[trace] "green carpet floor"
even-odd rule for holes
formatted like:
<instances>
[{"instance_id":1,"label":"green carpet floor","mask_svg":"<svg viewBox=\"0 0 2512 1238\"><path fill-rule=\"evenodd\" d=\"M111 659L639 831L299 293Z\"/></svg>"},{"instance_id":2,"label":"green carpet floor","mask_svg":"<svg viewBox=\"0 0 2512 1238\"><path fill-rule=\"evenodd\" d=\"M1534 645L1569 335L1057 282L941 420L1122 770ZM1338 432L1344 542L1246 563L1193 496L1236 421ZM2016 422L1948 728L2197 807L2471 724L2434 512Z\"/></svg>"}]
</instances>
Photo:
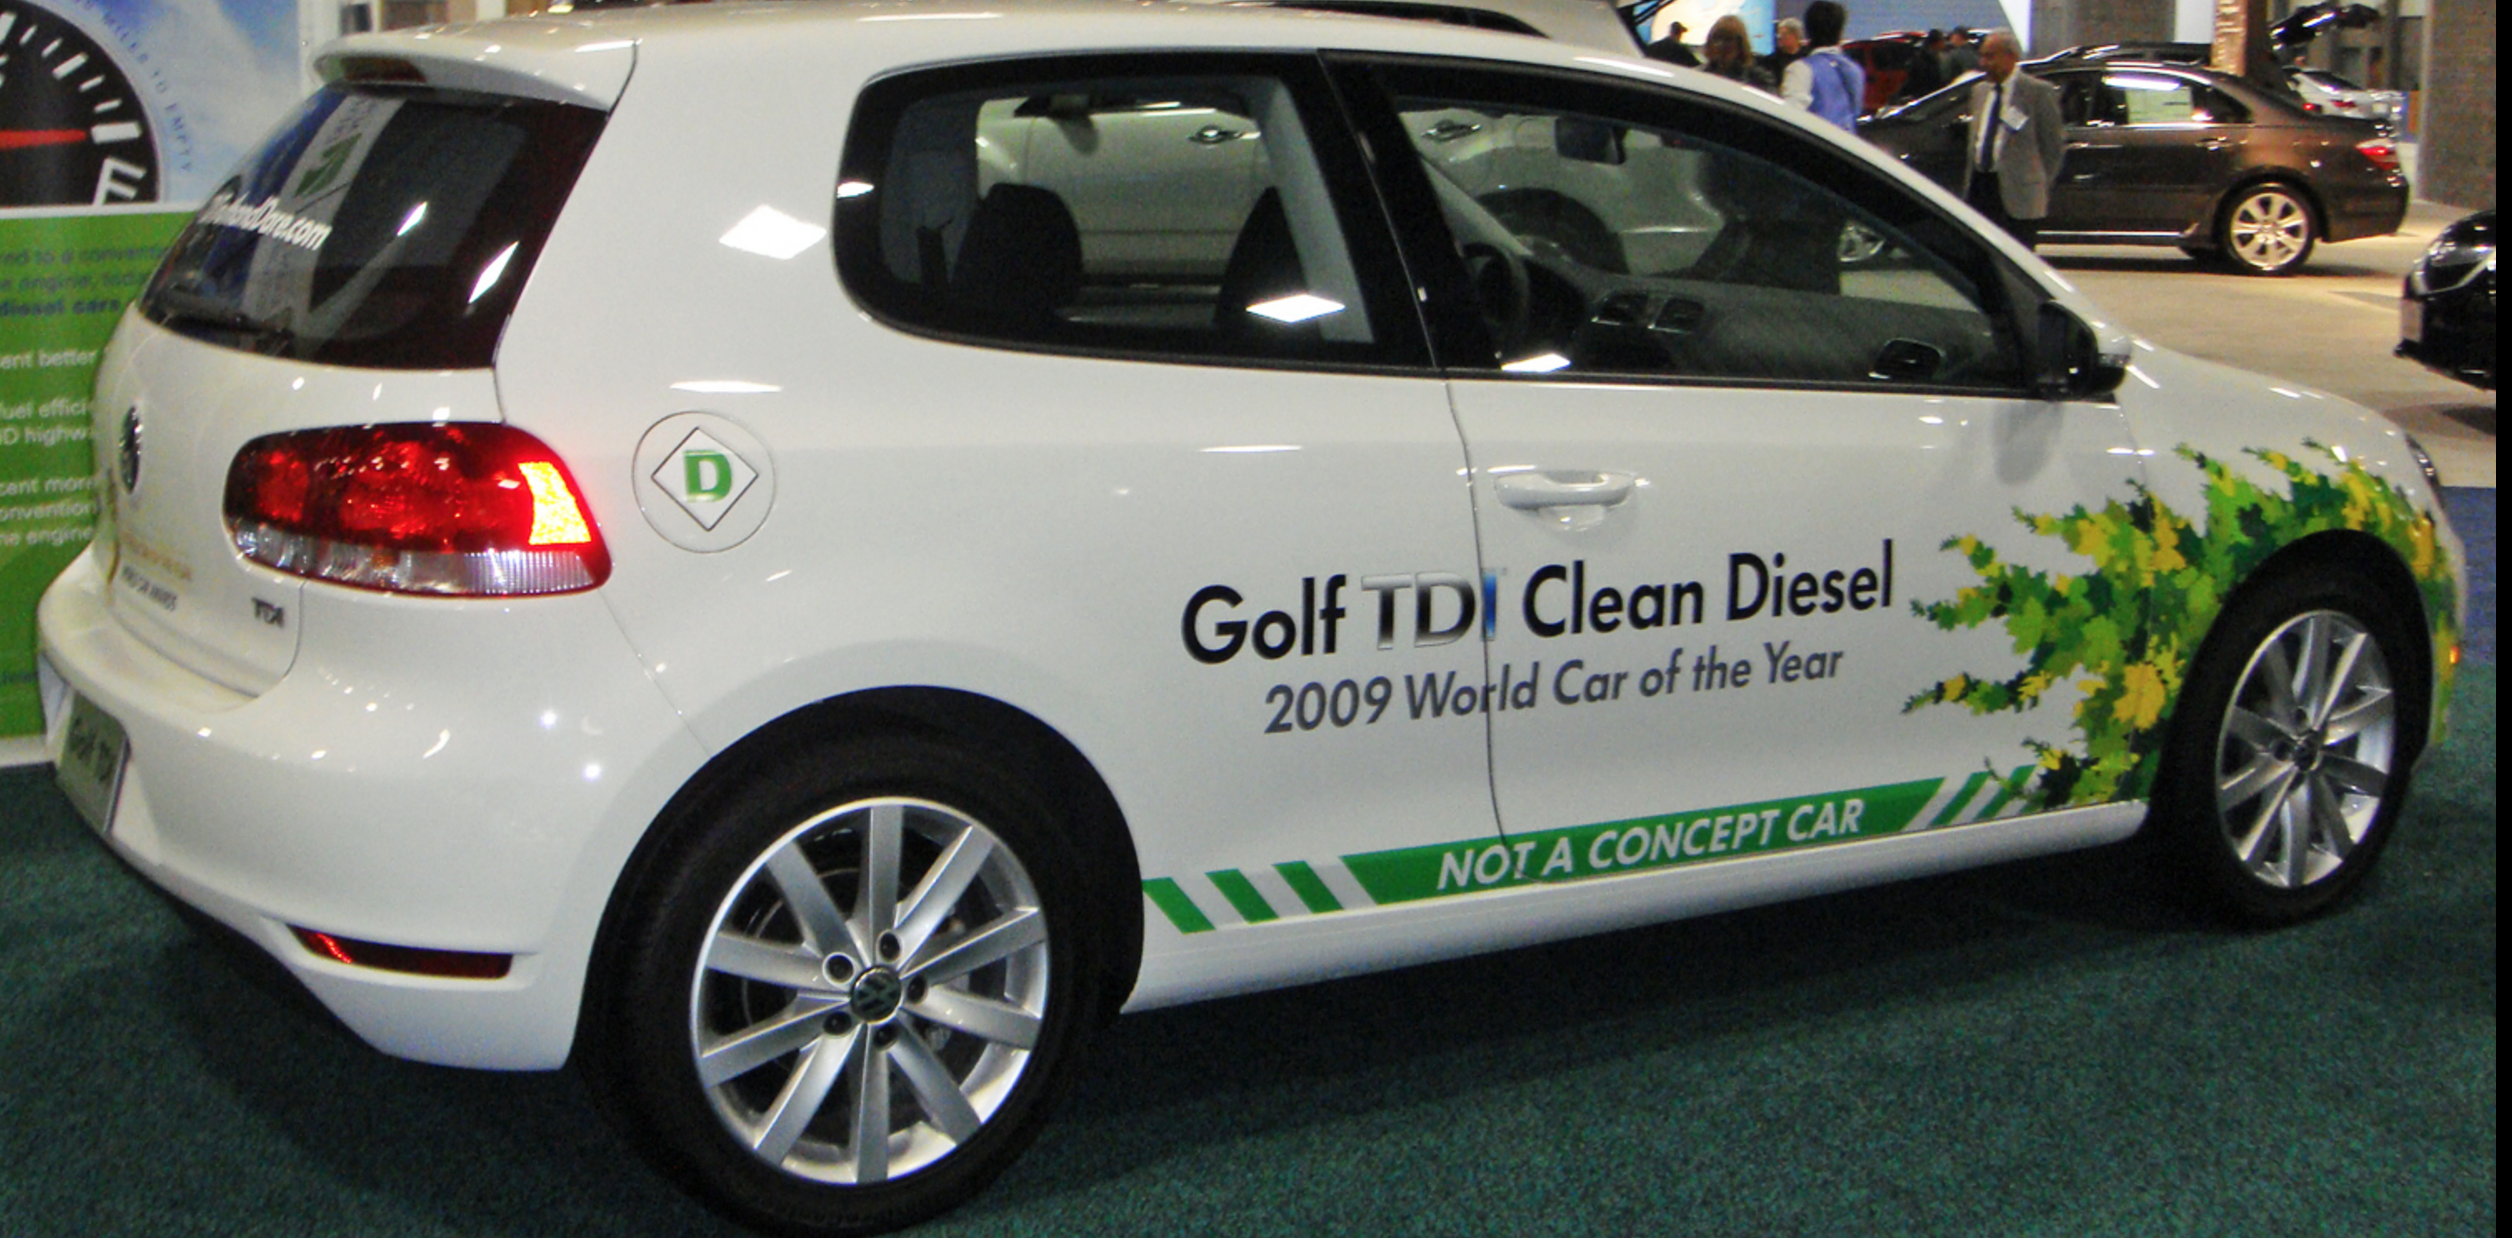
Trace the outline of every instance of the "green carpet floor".
<instances>
[{"instance_id":1,"label":"green carpet floor","mask_svg":"<svg viewBox=\"0 0 2512 1238\"><path fill-rule=\"evenodd\" d=\"M1086 1081L1026 1159L988 1194L919 1232L936 1235L2182 1235L2493 1235L2496 1231L2496 676L2467 670L2452 741L2430 759L2400 836L2363 899L2299 930L2248 936L2197 926L2143 897L2110 853L2063 857L1550 947L1128 1018L1106 1035ZM364 1050L267 975L195 935L85 837L42 770L0 775L0 1237L732 1234L632 1161L566 1074L507 1076L409 1065Z\"/></svg>"}]
</instances>

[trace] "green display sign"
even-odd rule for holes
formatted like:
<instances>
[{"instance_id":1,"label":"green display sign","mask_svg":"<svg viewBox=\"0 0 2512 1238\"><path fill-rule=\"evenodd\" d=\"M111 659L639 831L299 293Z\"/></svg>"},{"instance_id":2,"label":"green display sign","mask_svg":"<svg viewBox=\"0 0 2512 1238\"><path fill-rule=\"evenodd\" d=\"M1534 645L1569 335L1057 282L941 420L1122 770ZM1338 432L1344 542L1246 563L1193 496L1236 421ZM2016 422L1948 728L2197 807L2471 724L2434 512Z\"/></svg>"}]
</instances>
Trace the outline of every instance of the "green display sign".
<instances>
[{"instance_id":1,"label":"green display sign","mask_svg":"<svg viewBox=\"0 0 2512 1238\"><path fill-rule=\"evenodd\" d=\"M138 210L0 218L0 738L41 733L43 721L35 674L35 610L42 591L88 542L96 511L90 404L98 359L123 309L141 290L169 242L190 218L190 211Z\"/></svg>"}]
</instances>

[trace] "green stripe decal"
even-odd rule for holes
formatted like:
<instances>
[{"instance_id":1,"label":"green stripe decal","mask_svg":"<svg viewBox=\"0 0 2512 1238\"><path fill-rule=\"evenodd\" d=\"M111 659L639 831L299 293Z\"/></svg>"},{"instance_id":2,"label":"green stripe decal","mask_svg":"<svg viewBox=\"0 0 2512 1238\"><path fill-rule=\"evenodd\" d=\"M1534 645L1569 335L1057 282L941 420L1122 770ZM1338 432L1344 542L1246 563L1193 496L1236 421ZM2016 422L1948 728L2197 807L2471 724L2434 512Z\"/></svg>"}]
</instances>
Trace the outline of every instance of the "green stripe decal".
<instances>
[{"instance_id":1,"label":"green stripe decal","mask_svg":"<svg viewBox=\"0 0 2512 1238\"><path fill-rule=\"evenodd\" d=\"M1143 882L1144 893L1180 932L1189 934L1213 931L1215 926L1171 878L1158 878Z\"/></svg>"},{"instance_id":2,"label":"green stripe decal","mask_svg":"<svg viewBox=\"0 0 2512 1238\"><path fill-rule=\"evenodd\" d=\"M1321 914L1340 911L1345 908L1308 863L1301 861L1278 863L1274 866L1312 914Z\"/></svg>"},{"instance_id":3,"label":"green stripe decal","mask_svg":"<svg viewBox=\"0 0 2512 1238\"><path fill-rule=\"evenodd\" d=\"M1989 771L1985 770L1972 774L1929 824L1929 828L1945 826L1958 818L1967 804L1977 795L1983 783L1994 775Z\"/></svg>"},{"instance_id":4,"label":"green stripe decal","mask_svg":"<svg viewBox=\"0 0 2512 1238\"><path fill-rule=\"evenodd\" d=\"M2012 776L2000 780L1999 792L1974 816L1974 821L1985 821L1993 818L2016 794L2015 788L2032 766L2018 767Z\"/></svg>"},{"instance_id":5,"label":"green stripe decal","mask_svg":"<svg viewBox=\"0 0 2512 1238\"><path fill-rule=\"evenodd\" d=\"M1504 840L1448 844L1345 856L1345 863L1362 888L1380 905L1526 885L1594 878L1887 835L1904 829L1944 784L1944 779L1933 778L1815 796L1797 797L1509 836Z\"/></svg>"},{"instance_id":6,"label":"green stripe decal","mask_svg":"<svg viewBox=\"0 0 2512 1238\"><path fill-rule=\"evenodd\" d=\"M1248 923L1255 924L1271 921L1280 918L1277 913L1244 875L1233 868L1207 873L1208 878Z\"/></svg>"}]
</instances>

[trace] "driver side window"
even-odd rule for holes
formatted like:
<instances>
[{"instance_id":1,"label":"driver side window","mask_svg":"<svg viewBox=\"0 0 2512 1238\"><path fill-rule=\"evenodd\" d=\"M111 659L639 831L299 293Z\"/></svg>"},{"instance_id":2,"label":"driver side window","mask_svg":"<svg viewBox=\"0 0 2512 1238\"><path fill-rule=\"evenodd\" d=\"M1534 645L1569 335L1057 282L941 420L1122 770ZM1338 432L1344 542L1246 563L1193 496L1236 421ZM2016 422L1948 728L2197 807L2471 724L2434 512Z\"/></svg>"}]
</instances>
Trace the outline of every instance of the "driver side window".
<instances>
[{"instance_id":1,"label":"driver side window","mask_svg":"<svg viewBox=\"0 0 2512 1238\"><path fill-rule=\"evenodd\" d=\"M1446 97L1398 97L1395 105L1463 262L1476 313L1492 336L1498 369L1515 374L1605 373L1710 380L1971 388L2012 386L2019 372L2005 331L1977 286L1913 232L1951 229L1914 202L1902 227L1773 157L1700 136L1719 127L1629 123L1610 116Z\"/></svg>"}]
</instances>

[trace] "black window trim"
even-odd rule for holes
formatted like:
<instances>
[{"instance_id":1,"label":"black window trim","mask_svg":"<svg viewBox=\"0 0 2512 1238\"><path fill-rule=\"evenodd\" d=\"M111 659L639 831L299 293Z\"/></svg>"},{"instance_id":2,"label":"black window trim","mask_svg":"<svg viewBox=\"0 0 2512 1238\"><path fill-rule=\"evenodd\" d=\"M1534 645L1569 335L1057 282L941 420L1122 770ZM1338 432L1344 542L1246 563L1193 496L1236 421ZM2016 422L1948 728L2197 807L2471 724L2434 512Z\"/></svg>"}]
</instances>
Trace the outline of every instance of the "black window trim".
<instances>
[{"instance_id":1,"label":"black window trim","mask_svg":"<svg viewBox=\"0 0 2512 1238\"><path fill-rule=\"evenodd\" d=\"M904 108L925 97L1041 79L1226 76L1275 78L1290 90L1338 217L1372 325L1378 359L1356 361L1104 346L1029 339L947 328L898 312L902 296L879 251L878 193L834 198L832 246L840 291L876 322L905 334L992 350L1159 364L1255 370L1423 377L1437 375L1416 295L1378 200L1360 147L1316 53L1305 51L1136 51L1008 57L906 69L882 75L865 84L851 112L840 160L839 181L878 185L885 176L891 136Z\"/></svg>"}]
</instances>

